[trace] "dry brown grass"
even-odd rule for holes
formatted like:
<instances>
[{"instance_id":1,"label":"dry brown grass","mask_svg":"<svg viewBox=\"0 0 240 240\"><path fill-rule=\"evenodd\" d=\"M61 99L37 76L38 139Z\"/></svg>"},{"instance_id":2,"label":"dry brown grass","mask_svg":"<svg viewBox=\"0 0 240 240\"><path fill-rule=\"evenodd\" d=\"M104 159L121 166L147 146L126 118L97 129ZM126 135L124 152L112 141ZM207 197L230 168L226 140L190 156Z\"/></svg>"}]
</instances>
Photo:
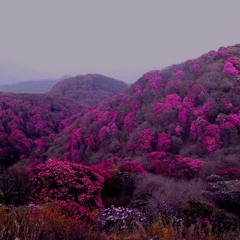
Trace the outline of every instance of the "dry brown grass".
<instances>
[{"instance_id":1,"label":"dry brown grass","mask_svg":"<svg viewBox=\"0 0 240 240\"><path fill-rule=\"evenodd\" d=\"M227 232L220 234L214 233L210 225L207 226L208 232L204 231L204 229L197 225L193 225L189 227L186 227L182 224L177 225L173 221L165 222L163 218L159 217L152 223L147 226L143 226L131 231L115 231L110 234L96 229L90 224L83 225L71 218L61 215L56 209L52 209L48 207L45 208L40 211L33 211L26 207L22 207L9 209L4 206L0 206L0 240L13 240L17 239L22 240L99 240L236 240L240 239L240 231L231 232Z\"/></svg>"}]
</instances>

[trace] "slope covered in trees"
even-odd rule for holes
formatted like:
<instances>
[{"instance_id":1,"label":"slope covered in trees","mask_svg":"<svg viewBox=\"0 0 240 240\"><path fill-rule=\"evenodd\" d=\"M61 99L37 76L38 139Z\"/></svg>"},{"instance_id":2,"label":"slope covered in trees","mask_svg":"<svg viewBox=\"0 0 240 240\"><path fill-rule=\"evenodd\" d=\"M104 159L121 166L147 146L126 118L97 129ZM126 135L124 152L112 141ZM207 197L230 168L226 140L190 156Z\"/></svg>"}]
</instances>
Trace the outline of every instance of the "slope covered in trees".
<instances>
[{"instance_id":1,"label":"slope covered in trees","mask_svg":"<svg viewBox=\"0 0 240 240\"><path fill-rule=\"evenodd\" d=\"M196 59L192 60L160 70L148 72L130 87L123 92L113 97L109 100L86 111L69 126L66 126L63 132L55 142L56 146L51 148L49 155L67 159L75 162L89 164L101 162L109 158L115 157L140 161L152 171L167 175L180 177L186 173L190 177L196 173L203 167L206 160L216 161L222 159L233 161L233 166L238 165L239 161L240 131L240 83L239 79L240 63L240 50L239 46L221 48L217 51L211 51ZM62 138L67 134L69 138Z\"/></svg>"},{"instance_id":2,"label":"slope covered in trees","mask_svg":"<svg viewBox=\"0 0 240 240\"><path fill-rule=\"evenodd\" d=\"M50 95L55 96L62 97L68 99L79 101L86 104L93 105L97 104L103 100L116 94L120 92L128 86L124 82L111 78L98 74L88 74L86 75L80 75L63 80L58 83L53 87L49 93Z\"/></svg>"},{"instance_id":3,"label":"slope covered in trees","mask_svg":"<svg viewBox=\"0 0 240 240\"><path fill-rule=\"evenodd\" d=\"M70 124L76 118L75 114L81 118L81 110L87 107L86 103L98 102L120 91L126 86L123 82L119 81L99 75L90 75L82 77L79 82L75 80L79 77L64 80L55 86L50 94L24 94L0 93L0 140L0 165L7 167L20 160L28 158L35 159L40 156L40 152L44 157L48 143L52 142L56 135L67 123ZM79 86L81 89L79 92Z\"/></svg>"},{"instance_id":4,"label":"slope covered in trees","mask_svg":"<svg viewBox=\"0 0 240 240\"><path fill-rule=\"evenodd\" d=\"M21 95L1 94L1 129L0 151L1 161L5 163L13 162L23 158L28 161L17 164L0 174L0 204L0 222L3 227L2 236L11 235L9 239L19 236L24 239L30 239L34 235L38 239L82 239L210 239L239 239L240 185L240 58L240 45L209 52L196 59L192 60L160 70L149 71L131 86L120 93L94 106L78 106L82 99L78 97L78 90L74 93L69 93L65 79L63 89L57 95ZM91 81L83 85L91 92L85 103L90 104L89 100L93 95ZM70 79L69 90L74 88L76 81ZM87 75L87 80L92 79L94 75ZM101 100L96 93L97 103ZM25 231L19 232L19 229L31 229Z\"/></svg>"},{"instance_id":5,"label":"slope covered in trees","mask_svg":"<svg viewBox=\"0 0 240 240\"><path fill-rule=\"evenodd\" d=\"M40 152L44 150L47 143L52 140L59 131L61 121L67 117L79 112L82 107L70 101L59 99L61 98L54 98L45 95L21 94L11 94L1 93L0 96L0 162L1 166L8 166L20 160L28 157L33 154L33 150L37 147Z\"/></svg>"}]
</instances>

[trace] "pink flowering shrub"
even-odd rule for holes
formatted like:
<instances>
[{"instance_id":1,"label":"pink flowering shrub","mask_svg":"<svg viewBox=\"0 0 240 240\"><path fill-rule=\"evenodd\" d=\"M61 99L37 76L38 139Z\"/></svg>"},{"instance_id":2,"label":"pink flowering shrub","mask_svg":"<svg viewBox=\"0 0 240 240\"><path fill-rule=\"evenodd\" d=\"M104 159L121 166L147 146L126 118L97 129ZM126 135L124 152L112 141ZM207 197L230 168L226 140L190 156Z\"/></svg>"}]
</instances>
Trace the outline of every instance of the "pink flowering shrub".
<instances>
[{"instance_id":1,"label":"pink flowering shrub","mask_svg":"<svg viewBox=\"0 0 240 240\"><path fill-rule=\"evenodd\" d=\"M200 160L196 159L193 159L189 157L183 157L179 155L175 156L171 155L169 155L164 152L158 151L160 152L151 152L149 155L149 160L151 164L151 170L152 172L160 174L164 176L171 177L179 179L183 178L184 179L190 179L196 177L202 168L204 164L204 162Z\"/></svg>"},{"instance_id":2,"label":"pink flowering shrub","mask_svg":"<svg viewBox=\"0 0 240 240\"><path fill-rule=\"evenodd\" d=\"M181 97L177 94L170 94L166 96L166 100L165 103L156 103L154 104L154 108L153 110L156 115L164 111L171 109L175 109L181 106L182 101Z\"/></svg>"},{"instance_id":3,"label":"pink flowering shrub","mask_svg":"<svg viewBox=\"0 0 240 240\"><path fill-rule=\"evenodd\" d=\"M226 179L229 180L240 180L240 168L236 168L232 167L233 168L228 168L219 170L215 173L220 176L221 176Z\"/></svg>"},{"instance_id":4,"label":"pink flowering shrub","mask_svg":"<svg viewBox=\"0 0 240 240\"><path fill-rule=\"evenodd\" d=\"M205 136L204 141L203 139L203 144L206 149L208 152L212 152L220 148L222 143L221 140L221 135L220 137L221 132L220 127L218 125L212 124L213 125L208 125L206 129Z\"/></svg>"},{"instance_id":5,"label":"pink flowering shrub","mask_svg":"<svg viewBox=\"0 0 240 240\"><path fill-rule=\"evenodd\" d=\"M129 173L137 174L141 174L146 173L146 171L141 163L136 161L126 161L122 163L121 163L117 166L118 170L123 171Z\"/></svg>"},{"instance_id":6,"label":"pink flowering shrub","mask_svg":"<svg viewBox=\"0 0 240 240\"><path fill-rule=\"evenodd\" d=\"M81 161L80 160L79 154L78 153L78 149L80 148L82 141L83 137L82 139L82 134L81 129L77 128L75 129L74 129L72 133L68 144L68 148L70 149L71 157L72 161L77 162Z\"/></svg>"},{"instance_id":7,"label":"pink flowering shrub","mask_svg":"<svg viewBox=\"0 0 240 240\"><path fill-rule=\"evenodd\" d=\"M158 137L157 146L158 150L163 151L167 151L171 149L172 138L171 137L169 134L159 134Z\"/></svg>"},{"instance_id":8,"label":"pink flowering shrub","mask_svg":"<svg viewBox=\"0 0 240 240\"><path fill-rule=\"evenodd\" d=\"M235 125L235 126L240 127L240 113L238 114L229 114L227 118L227 120Z\"/></svg>"},{"instance_id":9,"label":"pink flowering shrub","mask_svg":"<svg viewBox=\"0 0 240 240\"><path fill-rule=\"evenodd\" d=\"M202 71L201 66L200 65L195 63L195 65L194 63L191 67L191 70L195 73L201 73Z\"/></svg>"},{"instance_id":10,"label":"pink flowering shrub","mask_svg":"<svg viewBox=\"0 0 240 240\"><path fill-rule=\"evenodd\" d=\"M41 164L37 166L38 173L33 178L33 183L35 186L33 194L33 201L40 204L50 202L60 206L67 215L74 216L78 219L88 220L89 219L94 219L94 212L102 207L101 192L104 179L94 170L88 167L78 164L65 161L60 161L56 159L51 159L45 164Z\"/></svg>"},{"instance_id":11,"label":"pink flowering shrub","mask_svg":"<svg viewBox=\"0 0 240 240\"><path fill-rule=\"evenodd\" d=\"M138 85L135 87L135 91L137 96L141 96L143 91L140 85Z\"/></svg>"},{"instance_id":12,"label":"pink flowering shrub","mask_svg":"<svg viewBox=\"0 0 240 240\"><path fill-rule=\"evenodd\" d=\"M178 79L182 79L184 75L184 71L180 70L179 69L176 73L176 78Z\"/></svg>"},{"instance_id":13,"label":"pink flowering shrub","mask_svg":"<svg viewBox=\"0 0 240 240\"><path fill-rule=\"evenodd\" d=\"M208 125L209 124L207 120L203 119L202 117L198 117L195 121L192 122L190 129L190 135L192 139L197 140L195 139L200 139L204 136L206 129Z\"/></svg>"},{"instance_id":14,"label":"pink flowering shrub","mask_svg":"<svg viewBox=\"0 0 240 240\"><path fill-rule=\"evenodd\" d=\"M235 68L239 70L240 68L240 60L238 58L230 57L226 60L231 63L232 63Z\"/></svg>"},{"instance_id":15,"label":"pink flowering shrub","mask_svg":"<svg viewBox=\"0 0 240 240\"><path fill-rule=\"evenodd\" d=\"M128 132L132 132L135 127L136 127L136 123L134 121L135 114L134 112L130 112L129 114L125 116L123 120L124 126L124 127Z\"/></svg>"},{"instance_id":16,"label":"pink flowering shrub","mask_svg":"<svg viewBox=\"0 0 240 240\"><path fill-rule=\"evenodd\" d=\"M234 76L238 76L238 71L231 62L229 62L229 61L225 63L224 67L223 72Z\"/></svg>"},{"instance_id":17,"label":"pink flowering shrub","mask_svg":"<svg viewBox=\"0 0 240 240\"><path fill-rule=\"evenodd\" d=\"M140 142L139 144L139 148L142 150L150 150L151 148L151 144L153 140L154 135L152 131L149 129L143 129L140 134L141 136Z\"/></svg>"}]
</instances>

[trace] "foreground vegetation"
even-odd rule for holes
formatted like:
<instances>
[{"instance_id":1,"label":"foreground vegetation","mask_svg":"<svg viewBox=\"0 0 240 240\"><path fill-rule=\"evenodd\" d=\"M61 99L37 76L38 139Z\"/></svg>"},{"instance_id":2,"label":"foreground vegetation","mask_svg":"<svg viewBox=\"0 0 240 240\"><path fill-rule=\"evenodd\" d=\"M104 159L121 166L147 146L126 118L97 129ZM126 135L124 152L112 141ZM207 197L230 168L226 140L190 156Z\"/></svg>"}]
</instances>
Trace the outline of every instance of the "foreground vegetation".
<instances>
[{"instance_id":1,"label":"foreground vegetation","mask_svg":"<svg viewBox=\"0 0 240 240\"><path fill-rule=\"evenodd\" d=\"M0 239L10 240L14 239L29 240L56 240L60 239L71 240L118 240L122 239L135 240L165 239L167 240L180 239L193 240L191 239L208 240L226 240L239 239L240 233L239 229L231 230L224 232L215 232L212 225L208 223L199 222L190 226L186 225L182 222L176 222L176 219L171 218L166 220L162 217L158 217L151 222L145 225L139 225L138 227L131 229L119 230L117 225L109 232L103 230L96 224L80 223L72 218L62 215L59 209L50 206L46 206L40 209L33 207L20 207L10 209L2 205L0 208Z\"/></svg>"}]
</instances>

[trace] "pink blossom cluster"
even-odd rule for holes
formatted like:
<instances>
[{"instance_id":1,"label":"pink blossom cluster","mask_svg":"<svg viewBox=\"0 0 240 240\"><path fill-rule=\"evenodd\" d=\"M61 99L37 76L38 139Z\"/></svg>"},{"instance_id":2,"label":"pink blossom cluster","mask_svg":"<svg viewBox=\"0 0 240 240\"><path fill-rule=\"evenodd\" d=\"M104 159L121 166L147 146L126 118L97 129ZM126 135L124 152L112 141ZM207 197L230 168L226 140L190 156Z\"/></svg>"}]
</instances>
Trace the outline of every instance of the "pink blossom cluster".
<instances>
[{"instance_id":1,"label":"pink blossom cluster","mask_svg":"<svg viewBox=\"0 0 240 240\"><path fill-rule=\"evenodd\" d=\"M169 151L171 149L172 139L170 135L168 134L166 134L162 133L158 135L157 146L158 150L163 151Z\"/></svg>"},{"instance_id":2,"label":"pink blossom cluster","mask_svg":"<svg viewBox=\"0 0 240 240\"><path fill-rule=\"evenodd\" d=\"M148 151L151 150L152 146L151 145L153 141L154 135L154 133L149 129L143 129L140 134L141 138L139 141L139 149L144 151Z\"/></svg>"},{"instance_id":3,"label":"pink blossom cluster","mask_svg":"<svg viewBox=\"0 0 240 240\"><path fill-rule=\"evenodd\" d=\"M179 155L176 156L167 154L162 151L158 151L160 152L151 152L149 155L149 160L151 164L151 170L156 173L160 174L164 176L178 178L185 178L190 179L194 177L198 174L199 170L203 168L204 162L198 159L193 159L189 157L183 157Z\"/></svg>"},{"instance_id":4,"label":"pink blossom cluster","mask_svg":"<svg viewBox=\"0 0 240 240\"><path fill-rule=\"evenodd\" d=\"M38 173L32 178L35 186L33 194L33 199L34 203L44 203L51 202L59 206L68 214L74 216L78 219L88 220L94 218L94 211L102 208L101 191L103 187L103 177L98 174L91 168L78 164L65 161L60 161L56 159L51 159L45 164L41 164L37 166Z\"/></svg>"},{"instance_id":5,"label":"pink blossom cluster","mask_svg":"<svg viewBox=\"0 0 240 240\"><path fill-rule=\"evenodd\" d=\"M181 70L177 70L176 75L175 73L176 79L182 79L183 78L185 74L184 71Z\"/></svg>"},{"instance_id":6,"label":"pink blossom cluster","mask_svg":"<svg viewBox=\"0 0 240 240\"><path fill-rule=\"evenodd\" d=\"M141 86L139 85L138 85L135 87L135 91L137 96L141 96L143 92L143 90Z\"/></svg>"},{"instance_id":7,"label":"pink blossom cluster","mask_svg":"<svg viewBox=\"0 0 240 240\"><path fill-rule=\"evenodd\" d=\"M222 169L217 171L216 174L225 178L228 180L240 180L240 168L230 167L228 168Z\"/></svg>"},{"instance_id":8,"label":"pink blossom cluster","mask_svg":"<svg viewBox=\"0 0 240 240\"><path fill-rule=\"evenodd\" d=\"M132 174L130 173L137 174L141 174L146 173L146 171L142 164L140 162L134 161L126 161L124 162L119 164L117 167L120 171L122 171Z\"/></svg>"},{"instance_id":9,"label":"pink blossom cluster","mask_svg":"<svg viewBox=\"0 0 240 240\"><path fill-rule=\"evenodd\" d=\"M228 61L227 61L224 66L223 72L234 76L238 76L238 70L234 67L233 63L232 63Z\"/></svg>"},{"instance_id":10,"label":"pink blossom cluster","mask_svg":"<svg viewBox=\"0 0 240 240\"><path fill-rule=\"evenodd\" d=\"M170 94L166 96L166 100L165 103L155 103L154 106L154 110L155 114L159 114L159 113L169 109L175 109L179 107L180 106L181 106L182 101L181 97L177 94Z\"/></svg>"},{"instance_id":11,"label":"pink blossom cluster","mask_svg":"<svg viewBox=\"0 0 240 240\"><path fill-rule=\"evenodd\" d=\"M198 64L196 63L191 66L191 70L195 73L201 73L202 71L201 66Z\"/></svg>"}]
</instances>

